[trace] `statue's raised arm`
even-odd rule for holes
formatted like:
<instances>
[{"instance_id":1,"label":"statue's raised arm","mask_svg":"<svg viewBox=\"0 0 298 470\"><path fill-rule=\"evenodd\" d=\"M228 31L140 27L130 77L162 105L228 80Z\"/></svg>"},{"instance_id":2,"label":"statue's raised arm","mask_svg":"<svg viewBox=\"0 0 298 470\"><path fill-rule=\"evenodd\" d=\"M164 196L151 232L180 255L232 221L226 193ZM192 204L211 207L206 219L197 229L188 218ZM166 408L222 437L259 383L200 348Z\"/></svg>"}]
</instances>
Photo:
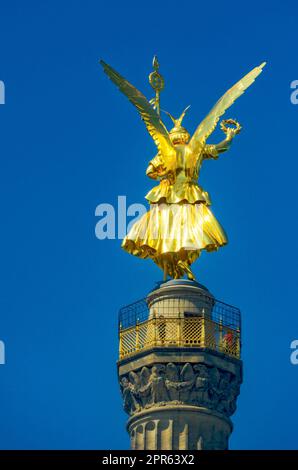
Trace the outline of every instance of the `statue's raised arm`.
<instances>
[{"instance_id":1,"label":"statue's raised arm","mask_svg":"<svg viewBox=\"0 0 298 470\"><path fill-rule=\"evenodd\" d=\"M220 118L230 106L234 103L237 98L241 96L244 92L255 80L261 72L266 63L264 61L261 65L256 67L240 80L232 87L219 99L210 112L198 126L189 143L189 145L193 153L199 153L205 145L207 139L215 129Z\"/></svg>"}]
</instances>

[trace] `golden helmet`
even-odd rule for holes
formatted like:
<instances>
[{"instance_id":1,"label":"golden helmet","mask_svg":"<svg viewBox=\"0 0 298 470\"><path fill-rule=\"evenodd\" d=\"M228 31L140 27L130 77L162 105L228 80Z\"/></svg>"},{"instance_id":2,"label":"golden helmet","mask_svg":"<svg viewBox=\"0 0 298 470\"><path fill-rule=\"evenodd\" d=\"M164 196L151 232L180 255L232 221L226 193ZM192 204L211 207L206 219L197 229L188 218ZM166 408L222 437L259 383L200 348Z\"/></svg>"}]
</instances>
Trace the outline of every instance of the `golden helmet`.
<instances>
[{"instance_id":1,"label":"golden helmet","mask_svg":"<svg viewBox=\"0 0 298 470\"><path fill-rule=\"evenodd\" d=\"M180 117L176 120L169 112L165 111L174 123L174 126L169 132L170 137L173 144L177 143L186 143L190 140L190 135L188 131L181 124L184 117L186 113L190 106L188 106L182 113Z\"/></svg>"}]
</instances>

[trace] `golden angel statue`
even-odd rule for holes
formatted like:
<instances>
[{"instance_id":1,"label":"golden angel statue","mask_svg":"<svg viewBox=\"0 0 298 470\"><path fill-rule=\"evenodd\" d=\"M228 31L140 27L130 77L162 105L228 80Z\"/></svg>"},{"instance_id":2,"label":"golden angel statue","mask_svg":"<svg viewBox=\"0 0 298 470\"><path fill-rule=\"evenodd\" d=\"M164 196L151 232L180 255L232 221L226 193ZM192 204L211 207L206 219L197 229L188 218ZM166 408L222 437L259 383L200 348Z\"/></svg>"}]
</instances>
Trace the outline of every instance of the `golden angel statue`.
<instances>
[{"instance_id":1,"label":"golden angel statue","mask_svg":"<svg viewBox=\"0 0 298 470\"><path fill-rule=\"evenodd\" d=\"M262 71L265 62L253 69L224 94L197 128L192 137L182 125L182 120L188 107L177 120L168 113L175 126L168 132L160 116L159 95L164 86L163 78L158 71L159 66L156 56L153 61L154 71L149 75L149 80L156 93L155 99L148 101L143 94L111 67L100 60L106 74L119 88L137 109L157 147L159 153L150 161L146 174L160 183L145 195L150 204L150 210L137 220L123 241L122 246L130 254L143 258L150 258L163 270L165 281L168 276L177 279L186 275L191 281L195 278L190 266L200 255L202 250L213 251L227 243L227 237L222 227L211 212L209 195L198 183L200 169L205 159L217 159L220 154L228 150L234 137L242 130L240 124L231 118L221 122L221 128L225 134L225 139L217 144L207 144L207 139L215 129L220 118L234 102L255 80Z\"/></svg>"}]
</instances>

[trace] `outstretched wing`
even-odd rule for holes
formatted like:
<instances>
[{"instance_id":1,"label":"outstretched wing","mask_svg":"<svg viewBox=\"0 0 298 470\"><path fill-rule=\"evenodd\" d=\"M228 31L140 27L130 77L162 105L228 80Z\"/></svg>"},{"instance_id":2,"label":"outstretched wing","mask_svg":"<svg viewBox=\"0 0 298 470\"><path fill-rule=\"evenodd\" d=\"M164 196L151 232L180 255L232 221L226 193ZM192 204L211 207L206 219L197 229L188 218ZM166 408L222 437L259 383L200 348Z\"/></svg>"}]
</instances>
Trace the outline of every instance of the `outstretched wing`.
<instances>
[{"instance_id":1,"label":"outstretched wing","mask_svg":"<svg viewBox=\"0 0 298 470\"><path fill-rule=\"evenodd\" d=\"M115 83L123 94L126 95L129 100L137 109L149 132L158 148L159 154L166 160L172 156L175 151L166 128L161 120L159 116L142 93L117 72L110 66L101 60L100 63L102 65L105 72L114 84Z\"/></svg>"},{"instance_id":2,"label":"outstretched wing","mask_svg":"<svg viewBox=\"0 0 298 470\"><path fill-rule=\"evenodd\" d=\"M225 112L234 102L237 98L241 96L244 92L255 80L262 70L266 63L265 61L260 66L256 67L246 75L223 95L214 106L210 112L200 124L197 128L189 144L194 152L199 151L204 146L207 139L214 130L220 118Z\"/></svg>"}]
</instances>

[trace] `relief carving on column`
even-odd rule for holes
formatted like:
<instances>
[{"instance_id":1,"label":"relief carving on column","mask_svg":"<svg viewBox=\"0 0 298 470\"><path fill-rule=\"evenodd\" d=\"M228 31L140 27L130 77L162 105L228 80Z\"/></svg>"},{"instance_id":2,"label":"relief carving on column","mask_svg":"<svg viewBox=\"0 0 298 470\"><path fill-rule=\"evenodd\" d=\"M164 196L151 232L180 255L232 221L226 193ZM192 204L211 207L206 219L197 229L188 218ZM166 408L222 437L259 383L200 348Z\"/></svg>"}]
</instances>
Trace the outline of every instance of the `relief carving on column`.
<instances>
[{"instance_id":1,"label":"relief carving on column","mask_svg":"<svg viewBox=\"0 0 298 470\"><path fill-rule=\"evenodd\" d=\"M197 364L193 365L189 363L183 365L172 363L165 364L156 364L151 367L145 367L135 372L131 371L126 375L121 377L120 383L124 404L125 411L130 415L152 407L180 404L204 407L210 409L217 411L229 417L236 411L236 399L240 392L240 387L241 381L240 376L231 373L216 367L210 367L203 364Z\"/></svg>"}]
</instances>

